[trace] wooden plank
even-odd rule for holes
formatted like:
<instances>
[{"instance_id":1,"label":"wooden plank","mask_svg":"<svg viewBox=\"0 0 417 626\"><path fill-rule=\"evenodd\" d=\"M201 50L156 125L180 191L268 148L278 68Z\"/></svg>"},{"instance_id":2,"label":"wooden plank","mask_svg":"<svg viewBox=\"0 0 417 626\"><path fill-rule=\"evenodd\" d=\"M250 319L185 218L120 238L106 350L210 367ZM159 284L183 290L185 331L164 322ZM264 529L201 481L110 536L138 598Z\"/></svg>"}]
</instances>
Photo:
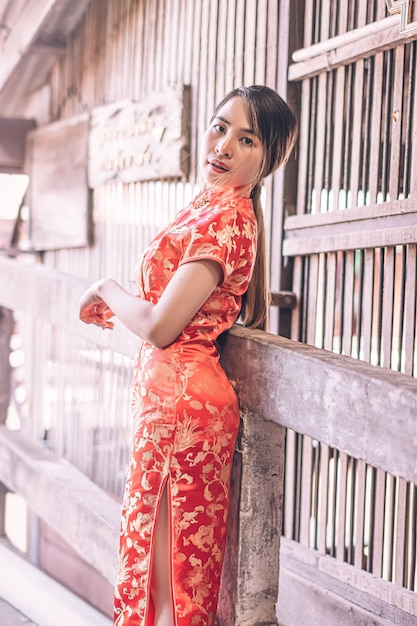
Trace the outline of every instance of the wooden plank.
<instances>
[{"instance_id":1,"label":"wooden plank","mask_svg":"<svg viewBox=\"0 0 417 626\"><path fill-rule=\"evenodd\" d=\"M304 260L301 256L294 259L293 280L293 290L296 296L297 304L292 314L291 325L291 337L293 340L300 341L301 321L302 307L305 300L301 301L302 287L302 281Z\"/></svg>"},{"instance_id":2,"label":"wooden plank","mask_svg":"<svg viewBox=\"0 0 417 626\"><path fill-rule=\"evenodd\" d=\"M315 131L316 133L314 145L314 154L312 160L314 164L314 181L313 186L315 203L313 203L311 213L319 213L323 212L322 201L322 193L324 189L324 167L326 155L326 135L328 126L327 121L327 84L328 78L326 72L318 77L318 84L317 99L314 105L316 110Z\"/></svg>"},{"instance_id":3,"label":"wooden plank","mask_svg":"<svg viewBox=\"0 0 417 626\"><path fill-rule=\"evenodd\" d=\"M348 251L345 255L345 275L343 299L343 326L342 349L342 353L348 356L351 356L352 348L353 324L354 307L353 304L355 280L355 251Z\"/></svg>"},{"instance_id":4,"label":"wooden plank","mask_svg":"<svg viewBox=\"0 0 417 626\"><path fill-rule=\"evenodd\" d=\"M329 476L329 461L330 455L328 446L324 444L319 444L320 454L319 471L318 494L317 519L317 525L318 529L317 534L317 548L320 553L325 554L327 549L327 531L328 509L328 498Z\"/></svg>"},{"instance_id":5,"label":"wooden plank","mask_svg":"<svg viewBox=\"0 0 417 626\"><path fill-rule=\"evenodd\" d=\"M395 253L393 246L386 249L384 263L383 282L382 335L382 358L381 363L383 367L390 368L392 361L392 346L393 314L394 292Z\"/></svg>"},{"instance_id":6,"label":"wooden plank","mask_svg":"<svg viewBox=\"0 0 417 626\"><path fill-rule=\"evenodd\" d=\"M386 474L380 468L375 471L375 478L373 498L373 523L371 539L371 544L370 571L376 576L382 579L383 567L384 545L384 521L385 499L385 490Z\"/></svg>"},{"instance_id":7,"label":"wooden plank","mask_svg":"<svg viewBox=\"0 0 417 626\"><path fill-rule=\"evenodd\" d=\"M346 560L345 552L346 548L346 535L347 513L347 482L348 478L347 474L348 470L348 458L345 452L340 452L338 460L337 473L337 488L336 521L337 534L336 535L336 560L343 562Z\"/></svg>"},{"instance_id":8,"label":"wooden plank","mask_svg":"<svg viewBox=\"0 0 417 626\"><path fill-rule=\"evenodd\" d=\"M403 44L404 40L399 31L398 18L391 16L381 24L381 30L368 34L365 26L358 35L357 39L352 39L347 43L342 43L335 37L329 40L325 51L313 56L317 52L309 50L309 60L302 60L289 66L288 75L290 81L300 81L335 69L340 66L350 64L362 59ZM293 59L298 57L293 53Z\"/></svg>"},{"instance_id":9,"label":"wooden plank","mask_svg":"<svg viewBox=\"0 0 417 626\"><path fill-rule=\"evenodd\" d=\"M397 482L396 504L395 508L396 512L395 552L395 557L393 571L393 582L399 586L403 586L405 582L406 560L406 527L408 511L407 502L407 482L399 478Z\"/></svg>"},{"instance_id":10,"label":"wooden plank","mask_svg":"<svg viewBox=\"0 0 417 626\"><path fill-rule=\"evenodd\" d=\"M404 164L401 156L402 146L402 140L403 116L405 113L404 90L404 66L405 46L400 46L394 50L394 72L392 88L392 96L391 131L390 146L389 183L388 187L390 200L398 199L400 190L400 175Z\"/></svg>"},{"instance_id":11,"label":"wooden plank","mask_svg":"<svg viewBox=\"0 0 417 626\"><path fill-rule=\"evenodd\" d=\"M117 552L120 518L120 505L112 498L103 492L93 483L71 465L41 445L26 438L19 432L9 430L0 426L0 474L4 483L12 490L17 492L26 500L33 511L64 536L71 545L110 582L115 581L115 561L114 556ZM93 531L100 526L100 534ZM14 470L19 466L19 471Z\"/></svg>"},{"instance_id":12,"label":"wooden plank","mask_svg":"<svg viewBox=\"0 0 417 626\"><path fill-rule=\"evenodd\" d=\"M331 186L332 210L336 212L339 208L339 193L342 188L342 161L343 153L342 149L343 143L343 131L347 122L345 115L345 105L344 101L345 95L345 68L338 68L335 74L334 92L331 93L332 102L328 104L334 108L334 129L332 135L332 142L331 151L332 165L331 170L332 174L331 179Z\"/></svg>"},{"instance_id":13,"label":"wooden plank","mask_svg":"<svg viewBox=\"0 0 417 626\"><path fill-rule=\"evenodd\" d=\"M311 487L312 459L312 439L308 436L303 436L302 454L301 477L300 515L300 520L299 541L301 545L308 546L310 545L310 528L311 506L311 496L312 498Z\"/></svg>"},{"instance_id":14,"label":"wooden plank","mask_svg":"<svg viewBox=\"0 0 417 626\"><path fill-rule=\"evenodd\" d=\"M354 555L352 561L357 568L364 569L364 562L365 558L364 553L365 510L366 495L366 465L364 461L358 459L355 480L356 484L355 493L355 501L354 542L353 549Z\"/></svg>"},{"instance_id":15,"label":"wooden plank","mask_svg":"<svg viewBox=\"0 0 417 626\"><path fill-rule=\"evenodd\" d=\"M351 201L351 207L356 207L358 203L359 183L361 163L360 155L362 139L362 124L364 104L363 86L364 84L364 60L358 60L355 65L355 78L353 100L352 140L351 147L350 179Z\"/></svg>"},{"instance_id":16,"label":"wooden plank","mask_svg":"<svg viewBox=\"0 0 417 626\"><path fill-rule=\"evenodd\" d=\"M294 531L295 523L294 519L296 488L296 435L293 430L287 428L286 437L285 460L285 467L284 478L285 482L284 493L284 523L283 527L285 536L292 539L294 538Z\"/></svg>"},{"instance_id":17,"label":"wooden plank","mask_svg":"<svg viewBox=\"0 0 417 626\"><path fill-rule=\"evenodd\" d=\"M378 53L373 60L372 97L371 111L370 142L370 150L369 173L368 184L370 203L376 203L380 182L381 135L382 119L381 113L382 109L384 70L384 53Z\"/></svg>"},{"instance_id":18,"label":"wooden plank","mask_svg":"<svg viewBox=\"0 0 417 626\"><path fill-rule=\"evenodd\" d=\"M237 364L242 357L233 355L239 336L241 349L249 339L244 339L245 330L236 327L227 339L223 362L229 375L239 390L241 405L255 408L297 432L302 432L331 446L409 480L417 474L412 442L417 441L417 426L415 422L415 415L417 408L417 382L398 373L369 365L356 360L326 352L318 351L328 365L334 360L343 364L343 373L336 374L336 370L314 364L307 356L310 350L316 353L316 348L299 344L299 350L305 354L306 361L297 361L297 369L290 372L289 354L285 367L280 370L273 390L259 373L276 369L276 365L279 353L278 344L284 345L288 340L252 333L250 343L251 363L250 379L240 372ZM390 388L394 380L406 387L396 397L402 408L388 407L393 400ZM365 377L354 375L356 370L373 374L365 384ZM347 439L341 433L342 424L349 424ZM294 385L293 375L304 384L299 388ZM382 385L378 392L374 376L378 376ZM293 349L291 357L296 355L295 343L289 342ZM346 376L346 383L342 383L341 376ZM374 398L370 404L369 397Z\"/></svg>"},{"instance_id":19,"label":"wooden plank","mask_svg":"<svg viewBox=\"0 0 417 626\"><path fill-rule=\"evenodd\" d=\"M406 273L404 311L404 325L403 329L404 357L402 371L409 376L413 375L414 362L414 353L416 342L415 338L416 328L416 297L415 297L417 285L416 277L417 269L417 245L409 245L406 250L407 257L406 260Z\"/></svg>"},{"instance_id":20,"label":"wooden plank","mask_svg":"<svg viewBox=\"0 0 417 626\"><path fill-rule=\"evenodd\" d=\"M330 228L323 228L318 236L311 232L311 238L291 237L286 238L283 243L283 256L291 256L317 254L321 252L331 252L341 250L351 250L375 248L379 248L387 246L408 245L417 243L417 224L410 224L399 227L387 228L380 227L381 221L376 228L365 229L362 225L362 230L335 233L336 229Z\"/></svg>"},{"instance_id":21,"label":"wooden plank","mask_svg":"<svg viewBox=\"0 0 417 626\"><path fill-rule=\"evenodd\" d=\"M245 2L244 15L244 35L243 68L243 84L246 85L255 83L255 66L256 44L257 42L256 37L257 15L259 8L259 0L249 3Z\"/></svg>"},{"instance_id":22,"label":"wooden plank","mask_svg":"<svg viewBox=\"0 0 417 626\"><path fill-rule=\"evenodd\" d=\"M84 246L88 244L89 224L89 194L87 184L87 160L88 118L85 114L68 120L56 123L31 131L28 136L28 164L31 181L28 192L28 201L31 211L31 245L33 249L40 250ZM66 158L62 159L62 145L66 145Z\"/></svg>"},{"instance_id":23,"label":"wooden plank","mask_svg":"<svg viewBox=\"0 0 417 626\"><path fill-rule=\"evenodd\" d=\"M308 292L306 293L307 303L307 316L306 333L305 342L311 345L315 345L316 325L317 300L318 286L319 255L313 255L309 258L308 271Z\"/></svg>"},{"instance_id":24,"label":"wooden plank","mask_svg":"<svg viewBox=\"0 0 417 626\"><path fill-rule=\"evenodd\" d=\"M294 256L298 254L310 254L323 251L351 250L392 245L400 245L415 242L417 220L416 199L410 198L380 205L376 204L365 207L317 215L305 216L296 215L287 217L284 224L285 234L283 245L283 254L289 256ZM378 205L381 211L378 214Z\"/></svg>"},{"instance_id":25,"label":"wooden plank","mask_svg":"<svg viewBox=\"0 0 417 626\"><path fill-rule=\"evenodd\" d=\"M347 563L340 562L328 556L323 556L312 550L305 549L293 541L283 538L281 544L281 583L288 573L295 573L294 581L302 579L302 584L297 593L301 593L304 602L295 601L293 624L305 624L316 614L321 625L332 626L336 623L341 625L347 614L359 624L370 624L388 626L392 624L400 624L406 626L414 626L417 614L417 601L416 594L406 589L397 588L391 582L380 580L370 573L356 568ZM331 601L339 596L341 605L335 621L335 613L328 610L325 597L329 595ZM355 607L365 609L366 613L360 613L354 618ZM315 592L313 604L308 597L312 590L311 584ZM287 582L281 593L288 593Z\"/></svg>"},{"instance_id":26,"label":"wooden plank","mask_svg":"<svg viewBox=\"0 0 417 626\"><path fill-rule=\"evenodd\" d=\"M372 340L373 299L374 285L374 272L375 256L373 250L366 250L364 253L364 269L362 305L362 331L363 337L361 347L363 358L366 362L370 362L371 358Z\"/></svg>"},{"instance_id":27,"label":"wooden plank","mask_svg":"<svg viewBox=\"0 0 417 626\"><path fill-rule=\"evenodd\" d=\"M326 350L333 351L333 341L335 325L336 284L337 278L337 257L336 253L329 253L327 257L326 286L326 301L325 316L324 343L323 348Z\"/></svg>"},{"instance_id":28,"label":"wooden plank","mask_svg":"<svg viewBox=\"0 0 417 626\"><path fill-rule=\"evenodd\" d=\"M314 122L310 120L310 114L312 85L310 80L304 80L301 86L301 111L300 115L299 152L298 175L297 214L301 216L308 212L307 208L312 200L308 196L309 187L308 183L309 169L309 160L308 158L310 147L309 137L311 132L311 126Z\"/></svg>"},{"instance_id":29,"label":"wooden plank","mask_svg":"<svg viewBox=\"0 0 417 626\"><path fill-rule=\"evenodd\" d=\"M409 158L411 163L415 163L417 158L417 108L415 105L417 94L417 83L416 79L417 71L417 51L416 46L414 46L413 55L413 69L412 76L415 78L410 83L409 87L412 93L412 97L409 101L414 103L413 109L413 113L410 132L411 149L412 151ZM410 194L412 198L417 196L417 167L410 167Z\"/></svg>"},{"instance_id":30,"label":"wooden plank","mask_svg":"<svg viewBox=\"0 0 417 626\"><path fill-rule=\"evenodd\" d=\"M389 202L373 203L365 206L353 207L347 211L342 211L326 213L314 215L290 215L285 219L285 230L300 230L304 228L310 229L314 227L337 224L349 224L366 220L372 220L375 218L385 218L407 214L417 213L417 201L415 197L405 198L407 199L395 200Z\"/></svg>"}]
</instances>

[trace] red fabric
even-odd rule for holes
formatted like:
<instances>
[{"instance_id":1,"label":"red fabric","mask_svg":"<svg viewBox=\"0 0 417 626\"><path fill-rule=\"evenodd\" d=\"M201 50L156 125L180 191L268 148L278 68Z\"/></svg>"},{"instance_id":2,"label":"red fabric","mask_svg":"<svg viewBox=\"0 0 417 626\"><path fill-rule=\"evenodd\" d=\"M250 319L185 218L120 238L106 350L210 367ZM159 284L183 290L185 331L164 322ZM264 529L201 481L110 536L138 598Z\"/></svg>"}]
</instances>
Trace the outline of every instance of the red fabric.
<instances>
[{"instance_id":1,"label":"red fabric","mask_svg":"<svg viewBox=\"0 0 417 626\"><path fill-rule=\"evenodd\" d=\"M215 618L220 577L226 537L231 465L239 423L239 409L236 396L220 365L216 344L217 337L235 322L240 311L242 294L246 291L252 273L256 250L256 221L250 199L202 195L178 215L177 219L149 245L136 272L140 297L156 302L179 265L192 260L207 258L218 260L223 269L223 280L174 343L161 350L145 342L140 343L135 362L132 397L132 409L136 425L123 508L118 577L115 596L115 625L153 626L153 610L150 592L153 532L161 494L166 484L170 511L172 594L176 626L213 626Z\"/></svg>"}]
</instances>

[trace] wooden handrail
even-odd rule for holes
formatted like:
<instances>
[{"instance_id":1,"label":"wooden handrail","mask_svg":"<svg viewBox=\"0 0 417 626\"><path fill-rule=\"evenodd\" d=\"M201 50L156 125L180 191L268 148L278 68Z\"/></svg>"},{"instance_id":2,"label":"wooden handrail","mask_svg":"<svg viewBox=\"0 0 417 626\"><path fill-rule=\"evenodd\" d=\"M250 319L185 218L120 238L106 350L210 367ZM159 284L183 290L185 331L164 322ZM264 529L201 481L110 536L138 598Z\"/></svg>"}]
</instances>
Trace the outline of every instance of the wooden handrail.
<instances>
[{"instance_id":1,"label":"wooden handrail","mask_svg":"<svg viewBox=\"0 0 417 626\"><path fill-rule=\"evenodd\" d=\"M395 372L260 331L253 331L236 326L229 333L222 351L222 361L239 394L241 406L263 418L310 436L395 475L400 476L417 484L417 469L415 461L415 445L417 441L417 380ZM136 344L135 336L119 325L112 331L103 331L93 326L87 326L77 319L77 306L79 298L88 283L85 279L67 275L39 264L29 264L0 256L0 306L23 311L84 337L99 345L133 356Z\"/></svg>"}]
</instances>

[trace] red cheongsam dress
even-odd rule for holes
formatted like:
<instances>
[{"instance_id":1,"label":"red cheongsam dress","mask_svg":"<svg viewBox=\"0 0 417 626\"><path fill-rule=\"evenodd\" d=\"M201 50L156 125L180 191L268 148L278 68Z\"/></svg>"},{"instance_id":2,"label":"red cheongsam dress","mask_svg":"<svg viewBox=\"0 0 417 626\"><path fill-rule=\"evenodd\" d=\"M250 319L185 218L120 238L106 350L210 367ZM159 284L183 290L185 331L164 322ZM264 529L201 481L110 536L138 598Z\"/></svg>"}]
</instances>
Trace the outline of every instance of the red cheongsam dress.
<instances>
[{"instance_id":1,"label":"red cheongsam dress","mask_svg":"<svg viewBox=\"0 0 417 626\"><path fill-rule=\"evenodd\" d=\"M214 624L226 537L231 466L239 422L239 410L236 395L220 364L216 341L220 334L231 327L239 315L242 294L246 291L252 273L256 250L256 221L251 200L205 192L179 213L175 221L150 244L138 265L136 278L140 297L156 303L180 264L201 259L217 260L222 267L223 278L209 298L175 341L167 347L159 349L142 340L135 359L132 399L132 408L135 420L135 431L123 506L118 576L115 594L115 626L154 626L154 611L150 590L155 522L162 492L167 489L170 524L170 569L173 609L176 626L210 626Z\"/></svg>"}]
</instances>

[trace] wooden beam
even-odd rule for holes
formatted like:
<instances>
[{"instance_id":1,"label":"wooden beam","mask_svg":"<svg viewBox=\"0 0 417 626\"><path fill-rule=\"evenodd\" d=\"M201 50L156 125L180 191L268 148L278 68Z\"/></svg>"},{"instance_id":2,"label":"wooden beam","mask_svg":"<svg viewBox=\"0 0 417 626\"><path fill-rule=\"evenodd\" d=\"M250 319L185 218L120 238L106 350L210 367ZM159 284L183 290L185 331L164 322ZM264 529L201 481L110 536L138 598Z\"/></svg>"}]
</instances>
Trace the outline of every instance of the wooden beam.
<instances>
[{"instance_id":1,"label":"wooden beam","mask_svg":"<svg viewBox=\"0 0 417 626\"><path fill-rule=\"evenodd\" d=\"M11 431L4 426L0 426L0 479L9 489L18 493L25 499L31 509L66 539L74 549L109 581L114 584L116 571L116 560L121 510L120 505L67 461L57 456L39 443L33 442L17 431Z\"/></svg>"},{"instance_id":2,"label":"wooden beam","mask_svg":"<svg viewBox=\"0 0 417 626\"><path fill-rule=\"evenodd\" d=\"M394 371L370 365L363 362L259 331L252 331L236 326L227 336L222 355L223 366L236 389L242 409L307 435L395 475L403 477L417 484L417 466L415 452L417 441L417 380Z\"/></svg>"},{"instance_id":3,"label":"wooden beam","mask_svg":"<svg viewBox=\"0 0 417 626\"><path fill-rule=\"evenodd\" d=\"M1 42L0 53L2 58L2 62L0 66L0 91L2 90L7 81L22 58L36 38L42 25L55 5L59 0L29 0L13 25L6 39Z\"/></svg>"},{"instance_id":4,"label":"wooden beam","mask_svg":"<svg viewBox=\"0 0 417 626\"><path fill-rule=\"evenodd\" d=\"M300 215L288 217L285 222L285 238L283 244L283 256L294 256L342 250L368 249L387 246L404 245L417 242L417 202L415 198L410 198L389 203L377 204L341 211L336 211L311 215Z\"/></svg>"},{"instance_id":5,"label":"wooden beam","mask_svg":"<svg viewBox=\"0 0 417 626\"><path fill-rule=\"evenodd\" d=\"M349 624L371 624L375 626L389 626L395 623L410 626L416 624L417 606L417 598L415 593L347 563L338 561L329 555L321 554L282 536L281 543L281 555L280 587L278 607L278 617L282 617L283 623L301 624L308 623L318 623L322 626L332 626L343 623L345 616L349 613ZM302 596L303 602L297 601Z\"/></svg>"},{"instance_id":6,"label":"wooden beam","mask_svg":"<svg viewBox=\"0 0 417 626\"><path fill-rule=\"evenodd\" d=\"M312 53L309 57L307 49L295 53L295 58L305 59L289 66L288 77L290 81L300 81L327 71L331 71L341 66L349 64L366 57L404 44L404 37L400 31L399 16L394 15L382 20L384 27L369 34L369 27L363 27L356 30L356 36L350 40L349 35L340 41L337 36L319 45L323 50L312 47ZM417 37L416 33L408 38L409 40Z\"/></svg>"}]
</instances>

